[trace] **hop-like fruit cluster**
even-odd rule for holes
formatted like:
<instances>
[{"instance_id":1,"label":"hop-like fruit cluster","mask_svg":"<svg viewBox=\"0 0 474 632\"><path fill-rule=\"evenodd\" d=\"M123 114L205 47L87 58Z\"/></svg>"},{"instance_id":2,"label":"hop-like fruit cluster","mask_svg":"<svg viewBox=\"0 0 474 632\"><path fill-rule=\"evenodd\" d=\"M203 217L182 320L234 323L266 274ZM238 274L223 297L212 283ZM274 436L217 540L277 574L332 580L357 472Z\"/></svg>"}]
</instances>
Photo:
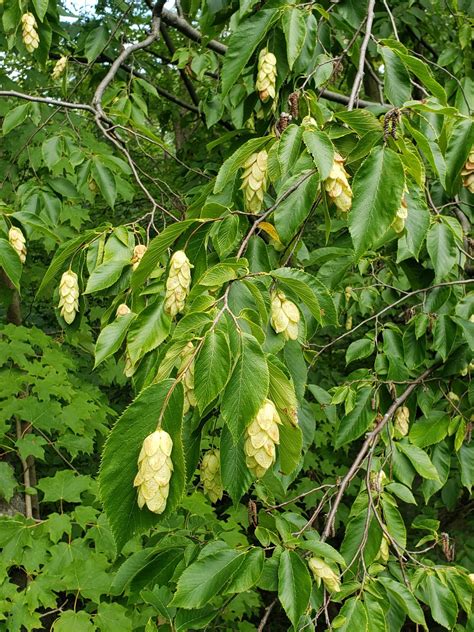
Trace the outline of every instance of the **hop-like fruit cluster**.
<instances>
[{"instance_id":1,"label":"hop-like fruit cluster","mask_svg":"<svg viewBox=\"0 0 474 632\"><path fill-rule=\"evenodd\" d=\"M279 444L279 427L281 421L275 406L271 400L266 399L255 417L246 430L245 451L247 466L256 478L261 478L265 473L273 464L276 458L276 445Z\"/></svg>"},{"instance_id":2,"label":"hop-like fruit cluster","mask_svg":"<svg viewBox=\"0 0 474 632\"><path fill-rule=\"evenodd\" d=\"M394 418L394 429L396 437L399 438L406 436L409 430L409 423L410 413L409 408L405 406L401 406L396 410Z\"/></svg>"},{"instance_id":3,"label":"hop-like fruit cluster","mask_svg":"<svg viewBox=\"0 0 474 632\"><path fill-rule=\"evenodd\" d=\"M19 228L12 226L9 231L8 236L10 245L14 248L18 255L22 264L24 264L26 260L27 249L26 248L26 241L24 236L22 232Z\"/></svg>"},{"instance_id":4,"label":"hop-like fruit cluster","mask_svg":"<svg viewBox=\"0 0 474 632\"><path fill-rule=\"evenodd\" d=\"M134 270L139 266L140 262L144 255L147 250L146 246L142 244L139 244L134 247L133 254L131 259L132 269Z\"/></svg>"},{"instance_id":5,"label":"hop-like fruit cluster","mask_svg":"<svg viewBox=\"0 0 474 632\"><path fill-rule=\"evenodd\" d=\"M131 310L124 302L117 307L116 314L117 317L123 316L128 314L131 313Z\"/></svg>"},{"instance_id":6,"label":"hop-like fruit cluster","mask_svg":"<svg viewBox=\"0 0 474 632\"><path fill-rule=\"evenodd\" d=\"M400 233L404 231L405 225L406 220L408 216L408 207L404 196L403 196L400 207L397 212L394 220L391 225L395 232Z\"/></svg>"},{"instance_id":7,"label":"hop-like fruit cluster","mask_svg":"<svg viewBox=\"0 0 474 632\"><path fill-rule=\"evenodd\" d=\"M340 592L341 588L341 584L339 576L322 558L313 557L308 560L308 565L319 588L322 579L326 589L331 593Z\"/></svg>"},{"instance_id":8,"label":"hop-like fruit cluster","mask_svg":"<svg viewBox=\"0 0 474 632\"><path fill-rule=\"evenodd\" d=\"M266 102L270 97L274 100L276 93L275 89L276 85L277 68L276 67L277 61L275 55L265 48L260 51L258 65L258 73L255 87L259 94L261 101Z\"/></svg>"},{"instance_id":9,"label":"hop-like fruit cluster","mask_svg":"<svg viewBox=\"0 0 474 632\"><path fill-rule=\"evenodd\" d=\"M194 360L193 358L195 351L194 345L190 341L181 353L181 364L178 372L178 376L182 375L182 379L184 390L184 402L183 413L186 414L190 408L196 406L197 403L194 391Z\"/></svg>"},{"instance_id":10,"label":"hop-like fruit cluster","mask_svg":"<svg viewBox=\"0 0 474 632\"><path fill-rule=\"evenodd\" d=\"M470 151L468 159L465 164L461 173L463 180L463 186L468 189L470 193L474 194L474 145Z\"/></svg>"},{"instance_id":11,"label":"hop-like fruit cluster","mask_svg":"<svg viewBox=\"0 0 474 632\"><path fill-rule=\"evenodd\" d=\"M23 14L21 18L22 26L22 37L26 50L31 53L38 48L39 44L39 37L37 31L36 32L37 24L35 18L33 14L29 12Z\"/></svg>"},{"instance_id":12,"label":"hop-like fruit cluster","mask_svg":"<svg viewBox=\"0 0 474 632\"><path fill-rule=\"evenodd\" d=\"M55 65L52 72L52 76L53 80L57 80L61 77L65 70L67 66L67 56L61 56Z\"/></svg>"},{"instance_id":13,"label":"hop-like fruit cluster","mask_svg":"<svg viewBox=\"0 0 474 632\"><path fill-rule=\"evenodd\" d=\"M242 181L241 188L244 194L245 208L252 213L258 213L262 208L264 199L264 195L267 187L267 169L268 155L266 151L262 150L251 155L244 164L244 170L241 177Z\"/></svg>"},{"instance_id":14,"label":"hop-like fruit cluster","mask_svg":"<svg viewBox=\"0 0 474 632\"><path fill-rule=\"evenodd\" d=\"M384 535L383 535L378 553L376 559L385 564L388 562L390 553L389 542L386 536Z\"/></svg>"},{"instance_id":15,"label":"hop-like fruit cluster","mask_svg":"<svg viewBox=\"0 0 474 632\"><path fill-rule=\"evenodd\" d=\"M60 314L67 324L72 324L79 309L79 290L77 274L70 270L68 270L62 275L59 287L59 296L60 298L58 306L60 310Z\"/></svg>"},{"instance_id":16,"label":"hop-like fruit cluster","mask_svg":"<svg viewBox=\"0 0 474 632\"><path fill-rule=\"evenodd\" d=\"M172 317L183 311L190 287L191 283L191 270L192 266L184 251L180 250L175 252L171 257L169 274L166 283L166 290L164 307L166 312Z\"/></svg>"},{"instance_id":17,"label":"hop-like fruit cluster","mask_svg":"<svg viewBox=\"0 0 474 632\"><path fill-rule=\"evenodd\" d=\"M271 300L271 324L276 333L282 333L286 340L296 340L298 336L298 324L300 320L300 314L298 308L292 301L288 300L283 292L278 291L273 293Z\"/></svg>"},{"instance_id":18,"label":"hop-like fruit cluster","mask_svg":"<svg viewBox=\"0 0 474 632\"><path fill-rule=\"evenodd\" d=\"M348 175L344 167L344 159L336 152L329 176L324 183L324 187L329 196L338 209L343 212L347 212L350 210L352 203L352 191L348 179Z\"/></svg>"},{"instance_id":19,"label":"hop-like fruit cluster","mask_svg":"<svg viewBox=\"0 0 474 632\"><path fill-rule=\"evenodd\" d=\"M159 429L145 438L138 459L138 472L134 480L133 486L138 488L138 504L141 510L146 503L149 510L160 515L165 509L169 492L169 485L173 470L173 466L171 458L173 443L169 434L163 430Z\"/></svg>"},{"instance_id":20,"label":"hop-like fruit cluster","mask_svg":"<svg viewBox=\"0 0 474 632\"><path fill-rule=\"evenodd\" d=\"M301 124L303 128L309 130L313 129L317 129L318 125L316 120L312 116L308 115L306 115L302 120Z\"/></svg>"},{"instance_id":21,"label":"hop-like fruit cluster","mask_svg":"<svg viewBox=\"0 0 474 632\"><path fill-rule=\"evenodd\" d=\"M223 489L221 479L220 456L220 450L210 450L204 454L201 464L200 473L201 481L203 485L204 491L213 504L215 503L223 497Z\"/></svg>"}]
</instances>

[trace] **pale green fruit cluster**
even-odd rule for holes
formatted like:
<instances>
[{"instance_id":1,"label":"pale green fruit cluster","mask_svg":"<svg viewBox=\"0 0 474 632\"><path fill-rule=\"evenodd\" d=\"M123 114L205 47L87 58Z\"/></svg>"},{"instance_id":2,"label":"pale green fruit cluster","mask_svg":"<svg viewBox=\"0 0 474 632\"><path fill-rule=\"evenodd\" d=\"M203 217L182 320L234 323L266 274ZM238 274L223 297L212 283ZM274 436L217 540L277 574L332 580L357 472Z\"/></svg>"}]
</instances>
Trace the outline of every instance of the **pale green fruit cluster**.
<instances>
[{"instance_id":1,"label":"pale green fruit cluster","mask_svg":"<svg viewBox=\"0 0 474 632\"><path fill-rule=\"evenodd\" d=\"M262 209L264 199L264 195L267 187L267 169L268 155L266 151L262 150L251 155L244 164L244 171L241 176L242 182L241 188L244 194L245 207L248 212L257 213Z\"/></svg>"},{"instance_id":2,"label":"pale green fruit cluster","mask_svg":"<svg viewBox=\"0 0 474 632\"><path fill-rule=\"evenodd\" d=\"M468 159L465 164L461 173L463 180L463 186L468 189L470 193L474 194L474 145L471 149Z\"/></svg>"},{"instance_id":3,"label":"pale green fruit cluster","mask_svg":"<svg viewBox=\"0 0 474 632\"><path fill-rule=\"evenodd\" d=\"M341 592L341 584L339 576L322 558L313 557L308 560L308 565L319 588L322 579L326 589L331 593Z\"/></svg>"},{"instance_id":4,"label":"pale green fruit cluster","mask_svg":"<svg viewBox=\"0 0 474 632\"><path fill-rule=\"evenodd\" d=\"M265 472L272 466L276 458L276 445L279 444L279 426L281 421L275 406L271 400L265 399L263 404L255 417L246 430L245 451L247 466L257 479L264 476Z\"/></svg>"},{"instance_id":5,"label":"pale green fruit cluster","mask_svg":"<svg viewBox=\"0 0 474 632\"><path fill-rule=\"evenodd\" d=\"M138 504L141 510L146 503L147 508L154 513L161 514L165 510L169 492L169 485L173 470L173 466L171 458L173 443L169 434L163 430L159 429L145 438L138 459L138 472L134 480L133 486L138 488Z\"/></svg>"},{"instance_id":6,"label":"pale green fruit cluster","mask_svg":"<svg viewBox=\"0 0 474 632\"><path fill-rule=\"evenodd\" d=\"M391 225L395 232L400 233L404 231L405 225L406 220L408 216L408 209L405 197L402 197L401 205L397 212L394 220Z\"/></svg>"},{"instance_id":7,"label":"pale green fruit cluster","mask_svg":"<svg viewBox=\"0 0 474 632\"><path fill-rule=\"evenodd\" d=\"M146 246L142 244L139 244L135 246L133 251L133 255L131 259L132 269L134 270L139 266L140 262L144 255L147 250Z\"/></svg>"},{"instance_id":8,"label":"pale green fruit cluster","mask_svg":"<svg viewBox=\"0 0 474 632\"><path fill-rule=\"evenodd\" d=\"M9 231L8 236L10 245L14 248L18 255L22 264L24 264L26 260L27 249L26 248L26 241L24 236L22 232L19 228L12 226Z\"/></svg>"},{"instance_id":9,"label":"pale green fruit cluster","mask_svg":"<svg viewBox=\"0 0 474 632\"><path fill-rule=\"evenodd\" d=\"M278 291L273 293L271 300L271 324L276 333L282 333L286 340L296 340L298 337L298 326L300 319L300 314L298 308L292 301L288 300L283 292Z\"/></svg>"},{"instance_id":10,"label":"pale green fruit cluster","mask_svg":"<svg viewBox=\"0 0 474 632\"><path fill-rule=\"evenodd\" d=\"M409 408L405 406L400 406L396 411L394 417L394 424L395 435L398 439L407 435L409 430L409 423L410 413Z\"/></svg>"},{"instance_id":11,"label":"pale green fruit cluster","mask_svg":"<svg viewBox=\"0 0 474 632\"><path fill-rule=\"evenodd\" d=\"M276 95L276 82L277 70L276 66L277 62L275 55L265 48L260 51L258 65L258 71L256 83L256 89L262 102L266 102L270 98L274 99Z\"/></svg>"},{"instance_id":12,"label":"pale green fruit cluster","mask_svg":"<svg viewBox=\"0 0 474 632\"><path fill-rule=\"evenodd\" d=\"M52 76L53 80L57 80L61 77L65 70L67 66L67 56L61 56L55 65L52 72Z\"/></svg>"},{"instance_id":13,"label":"pale green fruit cluster","mask_svg":"<svg viewBox=\"0 0 474 632\"><path fill-rule=\"evenodd\" d=\"M180 367L178 372L178 376L183 375L182 379L184 390L184 402L183 413L186 414L191 407L195 407L197 402L194 391L194 361L193 357L195 352L195 348L192 342L188 342L186 346L180 354L181 362Z\"/></svg>"},{"instance_id":14,"label":"pale green fruit cluster","mask_svg":"<svg viewBox=\"0 0 474 632\"><path fill-rule=\"evenodd\" d=\"M59 287L59 296L60 298L58 306L60 310L60 314L67 324L72 324L79 309L79 304L78 300L79 296L79 287L77 274L70 270L68 270L62 275Z\"/></svg>"},{"instance_id":15,"label":"pale green fruit cluster","mask_svg":"<svg viewBox=\"0 0 474 632\"><path fill-rule=\"evenodd\" d=\"M21 18L22 26L22 36L23 42L27 51L31 53L38 48L39 44L39 38L38 34L36 30L37 26L37 23L33 14L29 12L23 14Z\"/></svg>"},{"instance_id":16,"label":"pale green fruit cluster","mask_svg":"<svg viewBox=\"0 0 474 632\"><path fill-rule=\"evenodd\" d=\"M191 282L191 270L192 266L184 251L181 250L176 252L171 256L169 274L166 283L166 288L164 308L166 313L173 317L184 310L186 299L189 293Z\"/></svg>"},{"instance_id":17,"label":"pale green fruit cluster","mask_svg":"<svg viewBox=\"0 0 474 632\"><path fill-rule=\"evenodd\" d=\"M131 311L131 310L124 302L117 307L116 314L117 317L124 316L132 312Z\"/></svg>"},{"instance_id":18,"label":"pale green fruit cluster","mask_svg":"<svg viewBox=\"0 0 474 632\"><path fill-rule=\"evenodd\" d=\"M344 167L344 159L337 153L335 153L333 164L329 176L324 183L324 187L328 195L339 210L343 212L348 212L352 205L352 191L348 179L348 175Z\"/></svg>"},{"instance_id":19,"label":"pale green fruit cluster","mask_svg":"<svg viewBox=\"0 0 474 632\"><path fill-rule=\"evenodd\" d=\"M209 450L204 455L201 463L200 474L201 481L203 485L204 491L212 503L215 503L223 497L223 489L221 479L220 454L220 450Z\"/></svg>"}]
</instances>

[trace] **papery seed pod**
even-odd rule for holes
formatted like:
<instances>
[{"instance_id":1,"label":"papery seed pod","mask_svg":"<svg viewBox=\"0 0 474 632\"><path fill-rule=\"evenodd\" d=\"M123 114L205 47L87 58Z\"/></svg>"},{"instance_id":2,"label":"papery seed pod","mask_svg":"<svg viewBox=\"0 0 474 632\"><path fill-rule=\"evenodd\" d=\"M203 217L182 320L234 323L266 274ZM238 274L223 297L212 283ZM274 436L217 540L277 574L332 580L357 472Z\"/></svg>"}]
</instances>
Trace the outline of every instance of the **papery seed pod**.
<instances>
[{"instance_id":1,"label":"papery seed pod","mask_svg":"<svg viewBox=\"0 0 474 632\"><path fill-rule=\"evenodd\" d=\"M400 438L406 436L409 430L409 423L410 413L409 408L405 406L400 406L396 411L394 417L394 433L396 438Z\"/></svg>"},{"instance_id":2,"label":"papery seed pod","mask_svg":"<svg viewBox=\"0 0 474 632\"><path fill-rule=\"evenodd\" d=\"M138 504L141 510L145 504L152 513L161 514L165 510L169 491L169 485L173 470L173 466L171 458L173 443L169 434L163 430L159 429L145 437L138 459L138 472L134 480L133 486L138 488Z\"/></svg>"},{"instance_id":3,"label":"papery seed pod","mask_svg":"<svg viewBox=\"0 0 474 632\"><path fill-rule=\"evenodd\" d=\"M458 404L458 403L460 399L458 395L455 392L451 391L447 393L447 399L454 405Z\"/></svg>"},{"instance_id":4,"label":"papery seed pod","mask_svg":"<svg viewBox=\"0 0 474 632\"><path fill-rule=\"evenodd\" d=\"M312 117L313 116L308 115L303 118L303 119L301 123L302 127L308 130L315 129L317 129L318 125L316 120Z\"/></svg>"},{"instance_id":5,"label":"papery seed pod","mask_svg":"<svg viewBox=\"0 0 474 632\"><path fill-rule=\"evenodd\" d=\"M59 287L59 296L60 298L58 306L60 310L60 314L67 324L72 324L75 318L79 308L79 304L78 300L79 296L78 275L69 269L62 275Z\"/></svg>"},{"instance_id":6,"label":"papery seed pod","mask_svg":"<svg viewBox=\"0 0 474 632\"><path fill-rule=\"evenodd\" d=\"M400 233L404 231L405 225L406 220L408 216L408 207L404 196L403 196L400 207L397 212L394 220L391 225L395 232Z\"/></svg>"},{"instance_id":7,"label":"papery seed pod","mask_svg":"<svg viewBox=\"0 0 474 632\"><path fill-rule=\"evenodd\" d=\"M136 368L132 361L130 356L128 352L126 352L124 358L124 368L123 373L127 378L131 378L134 375Z\"/></svg>"},{"instance_id":8,"label":"papery seed pod","mask_svg":"<svg viewBox=\"0 0 474 632\"><path fill-rule=\"evenodd\" d=\"M327 590L332 593L340 592L341 588L341 584L339 576L323 559L315 557L309 558L308 564L317 585L319 587L322 580Z\"/></svg>"},{"instance_id":9,"label":"papery seed pod","mask_svg":"<svg viewBox=\"0 0 474 632\"><path fill-rule=\"evenodd\" d=\"M246 463L248 468L256 478L261 478L265 473L273 464L276 458L276 445L279 444L279 432L278 425L282 424L275 406L271 400L265 399L256 416L246 430L246 437L244 449L246 457Z\"/></svg>"},{"instance_id":10,"label":"papery seed pod","mask_svg":"<svg viewBox=\"0 0 474 632\"><path fill-rule=\"evenodd\" d=\"M131 310L124 302L117 307L116 314L117 317L123 316L128 314L131 313Z\"/></svg>"},{"instance_id":11,"label":"papery seed pod","mask_svg":"<svg viewBox=\"0 0 474 632\"><path fill-rule=\"evenodd\" d=\"M18 227L12 226L9 230L8 238L11 245L14 248L18 255L22 264L24 264L26 260L27 249L26 248L26 241L24 236L22 232Z\"/></svg>"},{"instance_id":12,"label":"papery seed pod","mask_svg":"<svg viewBox=\"0 0 474 632\"><path fill-rule=\"evenodd\" d=\"M51 77L52 75L53 80L57 80L61 77L65 70L67 66L67 60L68 60L67 56L61 56L57 61L54 67L52 73Z\"/></svg>"},{"instance_id":13,"label":"papery seed pod","mask_svg":"<svg viewBox=\"0 0 474 632\"><path fill-rule=\"evenodd\" d=\"M346 305L349 304L352 296L352 287L350 286L346 286L344 293Z\"/></svg>"},{"instance_id":14,"label":"papery seed pod","mask_svg":"<svg viewBox=\"0 0 474 632\"><path fill-rule=\"evenodd\" d=\"M296 305L291 301L287 299L284 293L280 291L275 291L271 297L271 324L276 333L283 333L286 340L296 340L298 337L298 326L300 319L300 313Z\"/></svg>"},{"instance_id":15,"label":"papery seed pod","mask_svg":"<svg viewBox=\"0 0 474 632\"><path fill-rule=\"evenodd\" d=\"M468 576L468 577L470 581L474 588L474 573L470 573Z\"/></svg>"},{"instance_id":16,"label":"papery seed pod","mask_svg":"<svg viewBox=\"0 0 474 632\"><path fill-rule=\"evenodd\" d=\"M463 186L468 189L470 193L474 194L474 145L471 149L468 159L465 164L461 173L463 181Z\"/></svg>"},{"instance_id":17,"label":"papery seed pod","mask_svg":"<svg viewBox=\"0 0 474 632\"><path fill-rule=\"evenodd\" d=\"M88 188L91 193L97 193L98 189L98 187L96 181L92 178L91 177L88 181Z\"/></svg>"},{"instance_id":18,"label":"papery seed pod","mask_svg":"<svg viewBox=\"0 0 474 632\"><path fill-rule=\"evenodd\" d=\"M345 325L345 327L346 331L350 331L352 328L353 324L353 320L351 315L349 315L346 320Z\"/></svg>"},{"instance_id":19,"label":"papery seed pod","mask_svg":"<svg viewBox=\"0 0 474 632\"><path fill-rule=\"evenodd\" d=\"M242 182L241 189L243 190L246 210L252 213L258 213L262 208L264 199L264 195L267 187L267 166L268 156L267 151L263 150L251 155L244 164L244 170L241 176Z\"/></svg>"},{"instance_id":20,"label":"papery seed pod","mask_svg":"<svg viewBox=\"0 0 474 632\"><path fill-rule=\"evenodd\" d=\"M184 310L186 299L189 293L191 282L191 270L193 267L190 262L184 251L180 250L175 252L172 256L170 262L169 274L166 283L166 288L164 308L166 313L173 317Z\"/></svg>"},{"instance_id":21,"label":"papery seed pod","mask_svg":"<svg viewBox=\"0 0 474 632\"><path fill-rule=\"evenodd\" d=\"M388 562L390 553L389 545L389 541L385 535L383 535L378 553L376 559L385 564Z\"/></svg>"},{"instance_id":22,"label":"papery seed pod","mask_svg":"<svg viewBox=\"0 0 474 632\"><path fill-rule=\"evenodd\" d=\"M387 481L387 476L383 470L378 471L374 471L370 472L369 479L369 485L371 490L380 494L383 490L386 479Z\"/></svg>"},{"instance_id":23,"label":"papery seed pod","mask_svg":"<svg viewBox=\"0 0 474 632\"><path fill-rule=\"evenodd\" d=\"M259 52L258 71L257 78L255 86L261 100L261 101L265 102L270 98L274 99L276 94L275 90L276 84L276 79L277 71L276 67L277 61L275 55L264 48Z\"/></svg>"},{"instance_id":24,"label":"papery seed pod","mask_svg":"<svg viewBox=\"0 0 474 632\"><path fill-rule=\"evenodd\" d=\"M204 454L201 464L200 474L201 481L203 485L204 491L212 503L215 503L223 497L223 489L221 479L220 456L220 450L210 450Z\"/></svg>"},{"instance_id":25,"label":"papery seed pod","mask_svg":"<svg viewBox=\"0 0 474 632\"><path fill-rule=\"evenodd\" d=\"M352 191L348 179L348 175L344 167L344 159L337 153L335 153L332 167L329 176L324 182L324 187L328 195L339 210L343 212L348 212L352 205Z\"/></svg>"},{"instance_id":26,"label":"papery seed pod","mask_svg":"<svg viewBox=\"0 0 474 632\"><path fill-rule=\"evenodd\" d=\"M140 244L139 244L134 247L133 254L131 259L132 269L134 270L139 266L140 262L144 255L147 250L147 246Z\"/></svg>"},{"instance_id":27,"label":"papery seed pod","mask_svg":"<svg viewBox=\"0 0 474 632\"><path fill-rule=\"evenodd\" d=\"M33 14L29 12L23 14L21 18L22 26L22 36L23 42L27 51L31 53L38 48L39 44L39 37L37 31L36 32L37 24L35 18Z\"/></svg>"},{"instance_id":28,"label":"papery seed pod","mask_svg":"<svg viewBox=\"0 0 474 632\"><path fill-rule=\"evenodd\" d=\"M178 372L178 376L182 376L182 379L184 391L184 402L183 413L186 414L191 407L195 407L197 403L194 390L194 359L195 349L192 342L189 342L180 354L181 362Z\"/></svg>"}]
</instances>

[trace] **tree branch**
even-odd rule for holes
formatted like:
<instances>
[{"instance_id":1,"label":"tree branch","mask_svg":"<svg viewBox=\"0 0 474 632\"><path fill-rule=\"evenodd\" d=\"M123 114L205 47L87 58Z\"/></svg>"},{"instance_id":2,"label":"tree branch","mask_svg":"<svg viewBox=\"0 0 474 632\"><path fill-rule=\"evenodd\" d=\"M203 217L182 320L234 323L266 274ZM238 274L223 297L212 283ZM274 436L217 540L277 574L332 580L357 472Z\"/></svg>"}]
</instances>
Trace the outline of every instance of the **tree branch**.
<instances>
[{"instance_id":1,"label":"tree branch","mask_svg":"<svg viewBox=\"0 0 474 632\"><path fill-rule=\"evenodd\" d=\"M91 106L87 104L75 103L48 97L42 97L11 90L8 91L0 90L0 97L12 97L34 102L43 103L55 106L69 109L84 110L95 114L95 109Z\"/></svg>"},{"instance_id":2,"label":"tree branch","mask_svg":"<svg viewBox=\"0 0 474 632\"><path fill-rule=\"evenodd\" d=\"M345 492L352 479L357 473L370 448L383 429L396 411L408 398L415 389L432 371L439 366L435 365L426 370L414 381L410 384L400 396L395 399L383 417L372 432L368 433L364 442L349 470L341 481L338 492L327 518L325 527L321 537L321 541L325 541L331 533L336 514Z\"/></svg>"},{"instance_id":3,"label":"tree branch","mask_svg":"<svg viewBox=\"0 0 474 632\"><path fill-rule=\"evenodd\" d=\"M368 5L366 29L360 50L359 59L359 64L356 76L354 81L349 99L348 106L349 111L353 110L355 102L358 96L361 87L364 74L364 68L367 49L370 39L374 15L375 0L368 0Z\"/></svg>"}]
</instances>

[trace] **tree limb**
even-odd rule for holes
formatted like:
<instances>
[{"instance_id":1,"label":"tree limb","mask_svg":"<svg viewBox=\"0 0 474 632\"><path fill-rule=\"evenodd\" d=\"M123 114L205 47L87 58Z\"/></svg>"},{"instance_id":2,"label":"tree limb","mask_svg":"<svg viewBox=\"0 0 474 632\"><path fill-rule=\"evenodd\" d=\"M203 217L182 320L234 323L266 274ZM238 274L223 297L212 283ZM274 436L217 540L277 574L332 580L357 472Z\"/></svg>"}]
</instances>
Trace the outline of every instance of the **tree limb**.
<instances>
[{"instance_id":1,"label":"tree limb","mask_svg":"<svg viewBox=\"0 0 474 632\"><path fill-rule=\"evenodd\" d=\"M368 0L368 6L366 28L365 34L361 46L359 56L359 64L358 68L349 99L348 106L349 111L353 110L355 102L358 96L361 87L364 74L364 68L367 49L370 39L374 15L375 0Z\"/></svg>"},{"instance_id":2,"label":"tree limb","mask_svg":"<svg viewBox=\"0 0 474 632\"><path fill-rule=\"evenodd\" d=\"M69 102L49 97L42 97L11 90L0 90L0 97L12 97L34 102L44 103L50 105L69 109L84 110L95 114L95 110L91 105L78 103Z\"/></svg>"}]
</instances>

